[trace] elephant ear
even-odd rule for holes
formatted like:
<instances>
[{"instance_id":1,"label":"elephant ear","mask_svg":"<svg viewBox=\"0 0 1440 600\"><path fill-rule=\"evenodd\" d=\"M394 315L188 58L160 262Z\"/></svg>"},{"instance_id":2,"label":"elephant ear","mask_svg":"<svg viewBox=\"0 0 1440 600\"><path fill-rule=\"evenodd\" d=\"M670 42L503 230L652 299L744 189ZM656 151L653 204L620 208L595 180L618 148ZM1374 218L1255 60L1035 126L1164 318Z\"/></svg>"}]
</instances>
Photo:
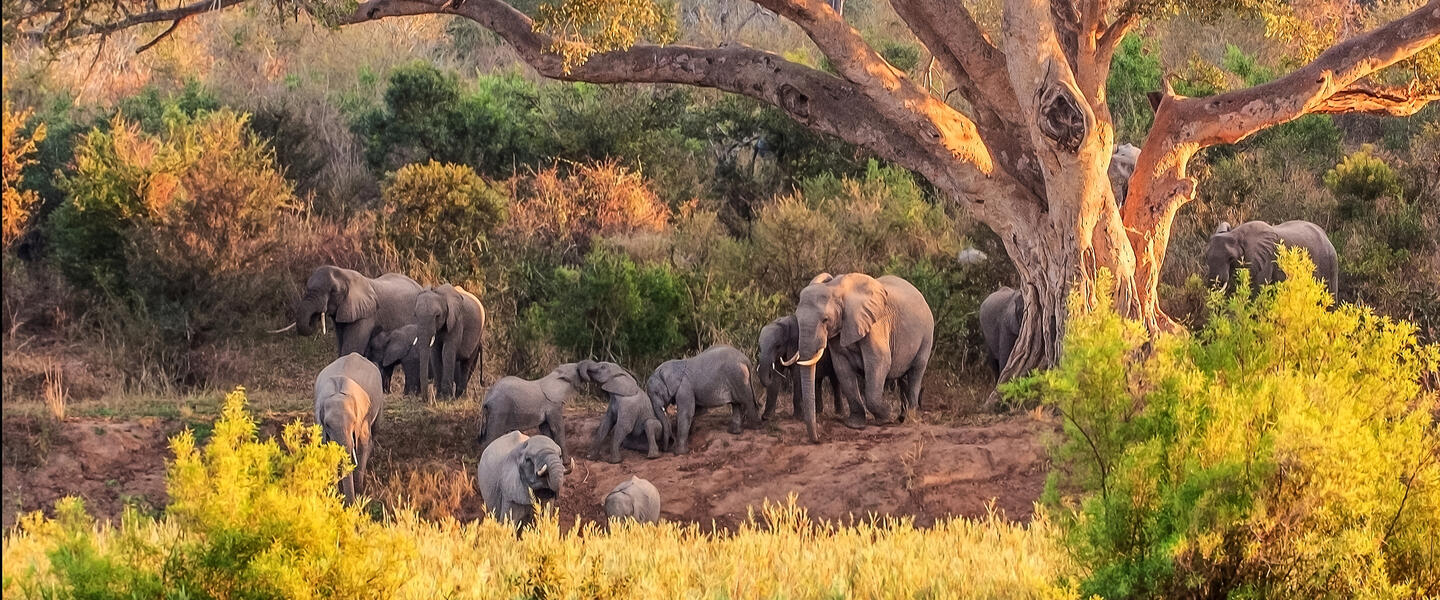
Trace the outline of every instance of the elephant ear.
<instances>
[{"instance_id":1,"label":"elephant ear","mask_svg":"<svg viewBox=\"0 0 1440 600\"><path fill-rule=\"evenodd\" d=\"M367 278L354 273L342 273L336 275L345 283L345 289L336 306L335 322L347 323L374 316L377 306L377 296L372 282Z\"/></svg>"},{"instance_id":2,"label":"elephant ear","mask_svg":"<svg viewBox=\"0 0 1440 600\"><path fill-rule=\"evenodd\" d=\"M1217 227L1213 234L1214 235L1218 235L1226 233L1230 231L1233 227L1227 222L1222 221Z\"/></svg>"},{"instance_id":3,"label":"elephant ear","mask_svg":"<svg viewBox=\"0 0 1440 600\"><path fill-rule=\"evenodd\" d=\"M1260 276L1268 280L1272 275L1278 247L1282 240L1273 227L1263 223L1254 233L1241 237L1241 244L1245 259L1252 269L1257 269ZM1259 284L1263 281L1255 281L1251 284Z\"/></svg>"},{"instance_id":4,"label":"elephant ear","mask_svg":"<svg viewBox=\"0 0 1440 600\"><path fill-rule=\"evenodd\" d=\"M811 279L808 285L822 284L830 282L834 277L830 273L826 272L822 272Z\"/></svg>"},{"instance_id":5,"label":"elephant ear","mask_svg":"<svg viewBox=\"0 0 1440 600\"><path fill-rule=\"evenodd\" d=\"M674 399L683 381L685 374L684 363L680 361L668 361L658 367L651 377L650 385L653 391L663 396L663 401L667 402Z\"/></svg>"},{"instance_id":6,"label":"elephant ear","mask_svg":"<svg viewBox=\"0 0 1440 600\"><path fill-rule=\"evenodd\" d=\"M611 395L628 396L643 393L632 375L617 365L606 369L601 386L604 391Z\"/></svg>"},{"instance_id":7,"label":"elephant ear","mask_svg":"<svg viewBox=\"0 0 1440 600\"><path fill-rule=\"evenodd\" d=\"M881 283L873 278L862 275L863 281L847 292L843 299L844 304L840 340L842 346L854 345L869 334L872 327L881 318L887 298L887 292Z\"/></svg>"},{"instance_id":8,"label":"elephant ear","mask_svg":"<svg viewBox=\"0 0 1440 600\"><path fill-rule=\"evenodd\" d=\"M447 308L447 313L445 324L447 331L460 331L463 327L462 323L463 315L463 305L464 297L455 289L451 289L448 293L443 295Z\"/></svg>"},{"instance_id":9,"label":"elephant ear","mask_svg":"<svg viewBox=\"0 0 1440 600\"><path fill-rule=\"evenodd\" d=\"M1024 322L1024 308L1025 308L1023 292L1014 289L1013 298L1015 322L1018 324Z\"/></svg>"}]
</instances>

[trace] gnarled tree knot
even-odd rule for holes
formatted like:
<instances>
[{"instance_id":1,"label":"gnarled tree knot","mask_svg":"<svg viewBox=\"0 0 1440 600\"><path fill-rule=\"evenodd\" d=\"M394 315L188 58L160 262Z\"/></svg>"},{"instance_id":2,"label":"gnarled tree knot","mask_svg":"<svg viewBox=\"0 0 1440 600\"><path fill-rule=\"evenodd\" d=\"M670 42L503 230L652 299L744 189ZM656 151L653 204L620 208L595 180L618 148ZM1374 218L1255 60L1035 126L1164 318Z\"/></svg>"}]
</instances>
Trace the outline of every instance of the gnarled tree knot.
<instances>
[{"instance_id":1,"label":"gnarled tree knot","mask_svg":"<svg viewBox=\"0 0 1440 600\"><path fill-rule=\"evenodd\" d=\"M1087 116L1071 89L1051 74L1047 74L1045 83L1037 92L1039 103L1039 127L1042 134L1055 142L1060 149L1072 154L1077 152L1088 130Z\"/></svg>"}]
</instances>

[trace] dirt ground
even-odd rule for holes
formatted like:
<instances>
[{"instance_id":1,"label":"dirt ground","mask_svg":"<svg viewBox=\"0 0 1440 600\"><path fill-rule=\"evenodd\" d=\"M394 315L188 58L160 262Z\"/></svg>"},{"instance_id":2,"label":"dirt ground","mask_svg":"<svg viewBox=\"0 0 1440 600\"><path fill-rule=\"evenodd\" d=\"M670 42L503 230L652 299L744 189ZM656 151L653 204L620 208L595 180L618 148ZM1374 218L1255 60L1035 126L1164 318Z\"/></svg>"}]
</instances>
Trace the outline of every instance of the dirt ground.
<instances>
[{"instance_id":1,"label":"dirt ground","mask_svg":"<svg viewBox=\"0 0 1440 600\"><path fill-rule=\"evenodd\" d=\"M870 514L911 516L923 527L944 516L982 516L991 502L1010 519L1027 520L1041 491L1048 464L1041 438L1055 427L1023 414L971 424L933 425L940 415L925 415L925 422L872 426L862 431L848 429L828 414L821 417L822 444L803 443L803 426L782 413L759 428L736 435L727 434L728 410L713 411L697 420L689 454L648 460L640 452L624 451L622 464L588 461L588 442L601 414L595 406L568 410L567 443L575 461L558 504L562 522L602 519L602 499L616 484L634 474L652 481L661 492L663 518L728 528L734 526L765 501L782 502L793 492L812 516L832 520L863 518ZM41 418L9 417L4 420L3 522L9 528L20 512L49 508L62 495L80 495L95 514L114 518L127 503L152 511L165 505L165 460L170 456L166 439L184 427L179 420L154 418L119 421L73 418L60 424ZM472 482L477 453L474 418L461 411L403 410L388 418L379 432L367 492L386 506L405 496L426 515L473 519L482 516L482 504ZM259 414L264 434L275 434L285 422L310 415L297 412Z\"/></svg>"}]
</instances>

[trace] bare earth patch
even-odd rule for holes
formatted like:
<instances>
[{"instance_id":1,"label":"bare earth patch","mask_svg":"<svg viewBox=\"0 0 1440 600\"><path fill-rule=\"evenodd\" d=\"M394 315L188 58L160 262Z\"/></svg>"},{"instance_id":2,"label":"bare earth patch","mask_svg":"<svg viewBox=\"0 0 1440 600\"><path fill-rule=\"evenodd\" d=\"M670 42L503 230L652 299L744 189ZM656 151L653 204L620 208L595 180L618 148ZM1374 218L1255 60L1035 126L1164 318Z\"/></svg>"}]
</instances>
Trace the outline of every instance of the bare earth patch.
<instances>
[{"instance_id":1,"label":"bare earth patch","mask_svg":"<svg viewBox=\"0 0 1440 600\"><path fill-rule=\"evenodd\" d=\"M923 527L944 516L983 516L991 503L1009 519L1027 520L1042 489L1048 464L1041 438L1054 427L1024 414L972 425L896 424L854 432L825 414L821 444L802 443L803 426L784 415L737 436L727 433L728 409L705 414L697 421L689 455L647 460L640 452L624 451L622 464L588 461L588 441L601 414L591 405L567 412L568 447L575 461L558 505L563 523L603 519L602 499L616 484L634 474L652 481L661 492L663 518L731 528L766 501L783 502L792 492L813 517L834 520L862 519L871 514L913 517ZM127 502L150 508L165 506L164 463L170 457L166 438L182 428L179 421L153 418L124 421L77 419L37 426L38 419L16 417L5 420L4 525L12 526L19 512L49 508L57 498L70 494L83 497L93 512L114 519ZM388 413L378 435L366 492L388 506L404 497L429 517L479 518L484 510L473 483L473 468L479 454L474 416L459 416L463 411L428 411L421 409ZM275 434L286 421L311 419L308 413L261 414L262 434Z\"/></svg>"}]
</instances>

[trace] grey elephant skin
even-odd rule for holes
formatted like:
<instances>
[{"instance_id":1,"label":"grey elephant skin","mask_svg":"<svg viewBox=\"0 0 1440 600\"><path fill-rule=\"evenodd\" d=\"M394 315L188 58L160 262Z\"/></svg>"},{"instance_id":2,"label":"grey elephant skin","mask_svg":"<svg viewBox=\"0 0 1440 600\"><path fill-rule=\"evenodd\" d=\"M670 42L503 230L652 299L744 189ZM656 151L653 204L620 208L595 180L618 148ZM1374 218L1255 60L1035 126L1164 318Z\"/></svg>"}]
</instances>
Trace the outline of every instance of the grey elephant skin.
<instances>
[{"instance_id":1,"label":"grey elephant skin","mask_svg":"<svg viewBox=\"0 0 1440 600\"><path fill-rule=\"evenodd\" d=\"M1327 287L1333 297L1338 291L1338 259L1335 249L1322 228L1308 221L1292 220L1274 226L1262 221L1250 221L1233 228L1223 221L1210 238L1205 255L1209 280L1229 289L1234 269L1242 267L1249 269L1251 282L1254 288L1284 280L1286 276L1275 262L1279 244L1306 250L1316 269L1315 273Z\"/></svg>"},{"instance_id":2,"label":"grey elephant skin","mask_svg":"<svg viewBox=\"0 0 1440 600\"><path fill-rule=\"evenodd\" d=\"M669 443L668 417L661 406L655 405L649 395L640 388L633 375L615 363L584 360L577 364L582 381L598 384L608 395L608 407L591 441L591 460L595 459L600 455L604 442L610 440L608 462L621 463L620 447L625 447L646 452L647 458L658 458L662 448Z\"/></svg>"},{"instance_id":3,"label":"grey elephant skin","mask_svg":"<svg viewBox=\"0 0 1440 600\"><path fill-rule=\"evenodd\" d=\"M758 342L759 354L756 370L756 378L765 391L765 400L762 418L768 420L773 416L781 390L790 383L794 417L800 419L803 394L797 369L792 358L798 354L799 331L797 318L792 314L776 319L761 329ZM822 384L828 381L836 415L844 415L843 402L835 386L835 376L830 357L826 355L816 364L817 412L824 412L824 388Z\"/></svg>"},{"instance_id":4,"label":"grey elephant skin","mask_svg":"<svg viewBox=\"0 0 1440 600\"><path fill-rule=\"evenodd\" d=\"M688 454L688 440L696 411L730 405L732 410L729 432L736 435L742 431L742 422L758 426L758 408L754 392L750 384L751 370L748 357L742 352L730 346L716 345L693 357L668 361L658 366L647 382L647 391L658 413L664 414L664 407L670 403L677 405L674 450L676 454Z\"/></svg>"},{"instance_id":5,"label":"grey elephant skin","mask_svg":"<svg viewBox=\"0 0 1440 600\"><path fill-rule=\"evenodd\" d=\"M434 365L438 364L439 372L435 382L435 395L448 398L458 398L465 394L472 376L478 371L483 371L483 335L485 323L485 311L478 298L458 286L444 284L421 292L416 296L413 312L419 339L419 381L422 395L428 400L432 398L429 385ZM432 358L432 353L438 353L438 358Z\"/></svg>"},{"instance_id":6,"label":"grey elephant skin","mask_svg":"<svg viewBox=\"0 0 1440 600\"><path fill-rule=\"evenodd\" d=\"M546 436L528 436L516 430L499 437L483 451L477 469L477 483L488 512L494 518L526 527L533 522L536 508L532 499L547 503L557 497L563 490L564 469L558 444Z\"/></svg>"},{"instance_id":7,"label":"grey elephant skin","mask_svg":"<svg viewBox=\"0 0 1440 600\"><path fill-rule=\"evenodd\" d=\"M1118 145L1114 149L1109 166L1107 170L1107 175L1118 206L1124 205L1128 191L1128 181L1132 177L1137 164L1140 153L1139 148L1127 143Z\"/></svg>"},{"instance_id":8,"label":"grey elephant skin","mask_svg":"<svg viewBox=\"0 0 1440 600\"><path fill-rule=\"evenodd\" d=\"M419 334L418 325L412 323L396 330L379 332L372 337L366 357L381 368L383 377L387 369L392 371L398 364L401 368L405 379L403 394L416 395L420 394L419 355ZM434 358L432 353L432 369L436 369Z\"/></svg>"},{"instance_id":9,"label":"grey elephant skin","mask_svg":"<svg viewBox=\"0 0 1440 600\"><path fill-rule=\"evenodd\" d=\"M537 430L564 449L565 445L564 407L575 395L581 382L576 363L566 363L558 366L545 376L537 380L527 380L512 376L503 377L488 390L482 405L482 422L479 443L485 449L501 436L511 431Z\"/></svg>"},{"instance_id":10,"label":"grey elephant skin","mask_svg":"<svg viewBox=\"0 0 1440 600\"><path fill-rule=\"evenodd\" d=\"M373 443L373 433L384 406L380 372L374 364L359 354L351 353L337 359L325 367L316 378L314 389L316 423L322 427L324 441L337 443L344 447L355 464L355 469L340 479L340 489L347 503L353 502L357 487L363 482Z\"/></svg>"},{"instance_id":11,"label":"grey elephant skin","mask_svg":"<svg viewBox=\"0 0 1440 600\"><path fill-rule=\"evenodd\" d=\"M613 520L631 519L638 522L649 523L659 522L661 502L658 490L648 481L633 475L630 479L621 482L605 497L604 506L607 517Z\"/></svg>"},{"instance_id":12,"label":"grey elephant skin","mask_svg":"<svg viewBox=\"0 0 1440 600\"><path fill-rule=\"evenodd\" d=\"M412 279L399 273L388 273L373 279L353 270L327 265L316 268L307 280L305 293L295 308L294 328L300 336L310 336L321 326L326 315L335 322L338 356L366 352L374 333L398 329L413 321L415 300L422 287ZM382 386L387 393L393 368L382 371Z\"/></svg>"},{"instance_id":13,"label":"grey elephant skin","mask_svg":"<svg viewBox=\"0 0 1440 600\"><path fill-rule=\"evenodd\" d=\"M1009 359L1018 338L1024 310L1024 300L1020 291L1009 287L1003 287L988 296L981 304L979 310L979 321L987 352L987 363L997 376L1002 372Z\"/></svg>"},{"instance_id":14,"label":"grey elephant skin","mask_svg":"<svg viewBox=\"0 0 1440 600\"><path fill-rule=\"evenodd\" d=\"M918 409L923 379L933 346L934 316L924 297L912 284L896 276L873 277L858 272L837 276L822 272L803 289L795 312L800 330L798 362L804 395L802 409L809 440L819 442L815 427L815 367L826 353L831 354L840 393L848 399L850 408L844 424L857 430L865 427L867 410L880 422L890 421L891 413L883 398L883 390L888 380L900 383L902 396L900 420L905 421L909 411Z\"/></svg>"}]
</instances>

